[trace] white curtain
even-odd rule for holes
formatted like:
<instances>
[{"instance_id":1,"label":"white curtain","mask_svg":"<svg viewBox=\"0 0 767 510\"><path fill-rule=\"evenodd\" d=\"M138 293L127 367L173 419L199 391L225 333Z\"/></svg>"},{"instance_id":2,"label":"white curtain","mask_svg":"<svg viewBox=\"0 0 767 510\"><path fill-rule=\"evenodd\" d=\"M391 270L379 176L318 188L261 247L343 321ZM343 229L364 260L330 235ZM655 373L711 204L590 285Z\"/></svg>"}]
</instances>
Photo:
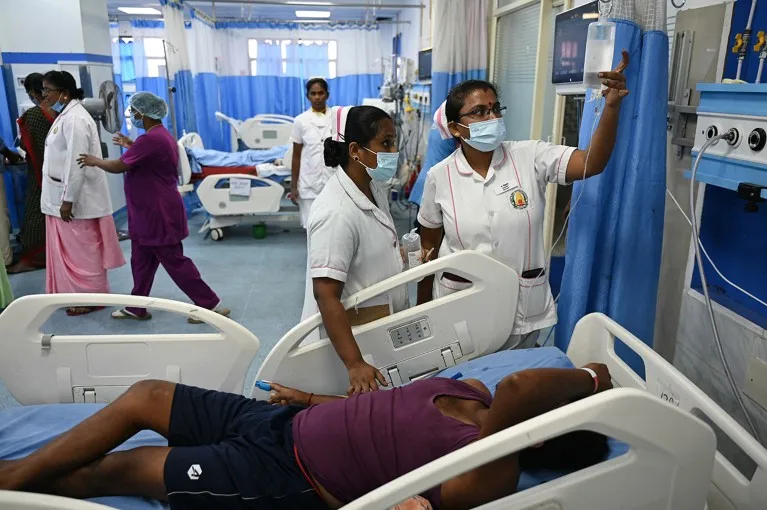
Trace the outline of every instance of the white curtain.
<instances>
[{"instance_id":1,"label":"white curtain","mask_svg":"<svg viewBox=\"0 0 767 510\"><path fill-rule=\"evenodd\" d=\"M184 12L183 0L161 0L164 25L164 35L166 50L166 55L168 66L168 70L171 77L180 71L189 70L190 68L189 53L187 43L187 35L185 31Z\"/></svg>"}]
</instances>

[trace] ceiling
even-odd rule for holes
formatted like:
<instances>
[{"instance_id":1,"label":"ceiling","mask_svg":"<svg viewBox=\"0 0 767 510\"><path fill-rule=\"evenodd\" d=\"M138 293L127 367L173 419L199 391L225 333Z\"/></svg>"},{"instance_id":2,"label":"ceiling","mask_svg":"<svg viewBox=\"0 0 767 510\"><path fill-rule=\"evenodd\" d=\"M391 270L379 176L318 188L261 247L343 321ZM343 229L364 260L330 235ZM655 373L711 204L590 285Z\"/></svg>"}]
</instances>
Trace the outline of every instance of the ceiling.
<instances>
[{"instance_id":1,"label":"ceiling","mask_svg":"<svg viewBox=\"0 0 767 510\"><path fill-rule=\"evenodd\" d=\"M405 5L419 6L421 2L417 0L329 0L323 3L330 3L334 5L291 5L286 2L301 3L303 0L276 0L272 2L261 0L242 0L238 3L221 0L216 1L206 0L185 0L185 4L200 10L213 18L215 5L215 18L222 19L276 20L296 20L295 10L323 10L331 12L330 20L361 20L374 21L378 18L396 18ZM111 19L160 19L160 16L147 16L129 15L117 10L118 7L152 7L160 10L160 0L107 0L108 13ZM302 3L313 3L308 0Z\"/></svg>"}]
</instances>

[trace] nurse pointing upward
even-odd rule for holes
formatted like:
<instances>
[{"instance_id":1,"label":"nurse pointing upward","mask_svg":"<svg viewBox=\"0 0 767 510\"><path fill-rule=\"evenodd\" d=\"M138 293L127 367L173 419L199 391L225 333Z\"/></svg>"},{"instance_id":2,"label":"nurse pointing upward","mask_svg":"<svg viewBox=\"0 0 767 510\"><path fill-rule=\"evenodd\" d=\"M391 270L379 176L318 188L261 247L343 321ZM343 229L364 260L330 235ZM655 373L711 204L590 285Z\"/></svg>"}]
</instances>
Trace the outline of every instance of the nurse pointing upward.
<instances>
[{"instance_id":1,"label":"nurse pointing upward","mask_svg":"<svg viewBox=\"0 0 767 510\"><path fill-rule=\"evenodd\" d=\"M375 390L386 381L378 370L364 361L351 329L352 325L370 321L407 308L407 288L397 288L389 294L358 305L347 313L342 303L343 299L401 272L403 267L397 232L389 209L386 184L396 173L398 166L397 138L392 118L383 110L370 106L358 106L351 108L336 108L332 110L333 136L325 141L324 158L328 167L340 167L329 180L313 205L309 219L309 268L314 294L328 335L337 353L348 370L350 383L348 394Z\"/></svg>"},{"instance_id":2,"label":"nurse pointing upward","mask_svg":"<svg viewBox=\"0 0 767 510\"><path fill-rule=\"evenodd\" d=\"M128 149L118 160L104 160L88 154L81 154L78 163L82 166L96 166L110 173L125 173L125 188L131 244L131 266L134 280L133 295L149 296L158 266L162 265L173 281L196 305L229 316L229 310L221 307L220 299L203 280L193 261L184 255L182 241L188 234L185 208L177 188L177 173L179 153L175 139L163 125L161 119L167 115L167 105L161 98L148 92L138 92L130 98L130 107L135 126L146 131L134 141L118 133L113 141ZM111 313L114 319L146 320L152 317L145 309L127 308ZM189 317L189 323L201 323L198 319Z\"/></svg>"},{"instance_id":3,"label":"nurse pointing upward","mask_svg":"<svg viewBox=\"0 0 767 510\"><path fill-rule=\"evenodd\" d=\"M557 316L545 269L547 262L543 239L546 183L565 184L602 173L611 155L617 132L620 103L627 93L623 71L628 66L628 53L624 51L622 62L615 71L599 73L606 88L604 110L588 151L537 141L505 141L504 108L499 104L496 88L488 82L475 80L463 82L450 91L445 106L446 123L441 127L461 143L452 155L430 169L426 178L418 219L421 226L422 246L426 252L433 249L440 257L463 250L475 250L493 257L515 270L520 276L520 291L514 328L506 347L533 347L540 330L556 324ZM443 296L468 287L470 282L445 272L434 284L434 277L424 279L419 285L418 303L431 300L433 293Z\"/></svg>"}]
</instances>

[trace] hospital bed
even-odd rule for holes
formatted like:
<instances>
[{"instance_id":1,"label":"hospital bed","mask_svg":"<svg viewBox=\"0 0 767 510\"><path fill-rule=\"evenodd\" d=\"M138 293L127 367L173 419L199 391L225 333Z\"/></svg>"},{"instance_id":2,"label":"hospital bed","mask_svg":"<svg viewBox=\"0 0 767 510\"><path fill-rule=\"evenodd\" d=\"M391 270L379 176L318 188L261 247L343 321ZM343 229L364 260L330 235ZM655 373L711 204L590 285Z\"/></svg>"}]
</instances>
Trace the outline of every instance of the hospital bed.
<instances>
[{"instance_id":1,"label":"hospital bed","mask_svg":"<svg viewBox=\"0 0 767 510\"><path fill-rule=\"evenodd\" d=\"M225 167L204 167L200 182L195 186L196 175L192 172L192 168L186 153L186 148L204 149L203 141L197 133L187 133L178 141L179 153L179 192L183 194L195 192L200 203L209 216L198 232L202 234L209 233L214 241L221 241L224 236L224 228L239 225L254 225L268 222L291 223L300 223L300 215L297 207L285 199L287 179L283 177L291 172L289 167L292 156L292 146L286 153L277 179L273 176L266 177L259 175L258 166L229 168Z\"/></svg>"},{"instance_id":2,"label":"hospital bed","mask_svg":"<svg viewBox=\"0 0 767 510\"><path fill-rule=\"evenodd\" d=\"M230 127L230 135L231 151L235 152L244 149L265 149L288 143L295 119L289 116L273 114L261 114L243 121L231 118L220 112L214 112L218 120L228 123Z\"/></svg>"},{"instance_id":3,"label":"hospital bed","mask_svg":"<svg viewBox=\"0 0 767 510\"><path fill-rule=\"evenodd\" d=\"M578 322L566 356L553 348L490 354L501 346L513 327L509 306L516 304L518 281L514 271L483 255L465 252L433 261L369 288L345 301L347 310L407 282L414 282L431 273L449 271L473 282L472 287L353 329L364 358L386 373L393 385L432 375L444 365L446 377L460 370L464 377L477 377L491 388L505 375L519 369L567 361L578 366L593 361L607 363L617 389L563 407L475 443L408 474L347 505L351 509L383 509L476 466L572 430L591 429L613 438L610 458L596 466L570 474L531 474L522 491L481 508L548 509L702 509L708 496L709 509L767 509L767 452L698 388L633 335L603 315L593 314ZM195 312L231 340L245 334L257 347L257 340L238 326L226 329L231 321L179 304L145 298L100 295L86 296L47 295L19 299L0 319L0 329L16 324L5 337L8 344L29 344L23 352L15 348L0 365L0 378L9 384L8 372L20 382L8 386L21 403L56 402L65 391L45 389L70 386L70 395L77 380L95 376L86 372L98 368L94 362L75 372L69 383L61 384L48 375L75 363L74 349L86 360L92 344L100 349L139 344L151 349L155 370L121 370L120 384L151 377L163 377L163 368L184 357L197 358L196 350L179 348L174 354L153 349L154 344L167 342L167 336L121 337L119 341L106 337L45 337L39 330L47 310L64 306L103 304L160 307L188 315ZM338 375L338 362L326 341L301 346L302 340L320 323L315 316L289 331L266 358L258 375L313 392L342 393L347 385L345 369ZM713 432L692 413L701 411L752 459L757 467L752 477L743 476L722 455L716 454ZM616 338L642 358L647 376L645 382L616 355L614 348ZM94 404L57 406L81 410L79 417L42 421L66 428L94 411ZM232 380L241 380L244 373L243 354L236 369ZM114 359L112 367L98 370L102 379L109 370L120 369L121 363ZM130 445L163 443L156 436ZM56 406L44 406L33 411L54 413ZM198 355L206 363L213 358L208 351ZM6 505L0 493L0 509L23 507ZM130 506L121 502L119 508L157 508L149 506ZM180 381L186 383L188 371L182 367ZM251 395L262 399L265 395L254 387ZM72 360L55 361L61 355L72 355ZM18 411L13 409L0 413L0 425L5 414ZM30 373L40 384L30 384ZM517 354L526 360L521 366Z\"/></svg>"}]
</instances>

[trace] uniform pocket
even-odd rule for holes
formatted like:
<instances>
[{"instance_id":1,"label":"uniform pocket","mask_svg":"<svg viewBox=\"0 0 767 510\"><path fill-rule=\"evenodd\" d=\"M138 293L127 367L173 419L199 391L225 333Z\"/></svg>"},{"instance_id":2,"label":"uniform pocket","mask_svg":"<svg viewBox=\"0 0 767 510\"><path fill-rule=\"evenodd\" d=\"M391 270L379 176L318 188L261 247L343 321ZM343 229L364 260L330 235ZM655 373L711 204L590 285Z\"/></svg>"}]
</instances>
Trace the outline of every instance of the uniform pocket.
<instances>
[{"instance_id":1,"label":"uniform pocket","mask_svg":"<svg viewBox=\"0 0 767 510\"><path fill-rule=\"evenodd\" d=\"M519 282L520 290L516 318L518 323L540 316L547 310L546 302L547 296L548 282L545 274L537 278L524 278L520 277Z\"/></svg>"}]
</instances>

